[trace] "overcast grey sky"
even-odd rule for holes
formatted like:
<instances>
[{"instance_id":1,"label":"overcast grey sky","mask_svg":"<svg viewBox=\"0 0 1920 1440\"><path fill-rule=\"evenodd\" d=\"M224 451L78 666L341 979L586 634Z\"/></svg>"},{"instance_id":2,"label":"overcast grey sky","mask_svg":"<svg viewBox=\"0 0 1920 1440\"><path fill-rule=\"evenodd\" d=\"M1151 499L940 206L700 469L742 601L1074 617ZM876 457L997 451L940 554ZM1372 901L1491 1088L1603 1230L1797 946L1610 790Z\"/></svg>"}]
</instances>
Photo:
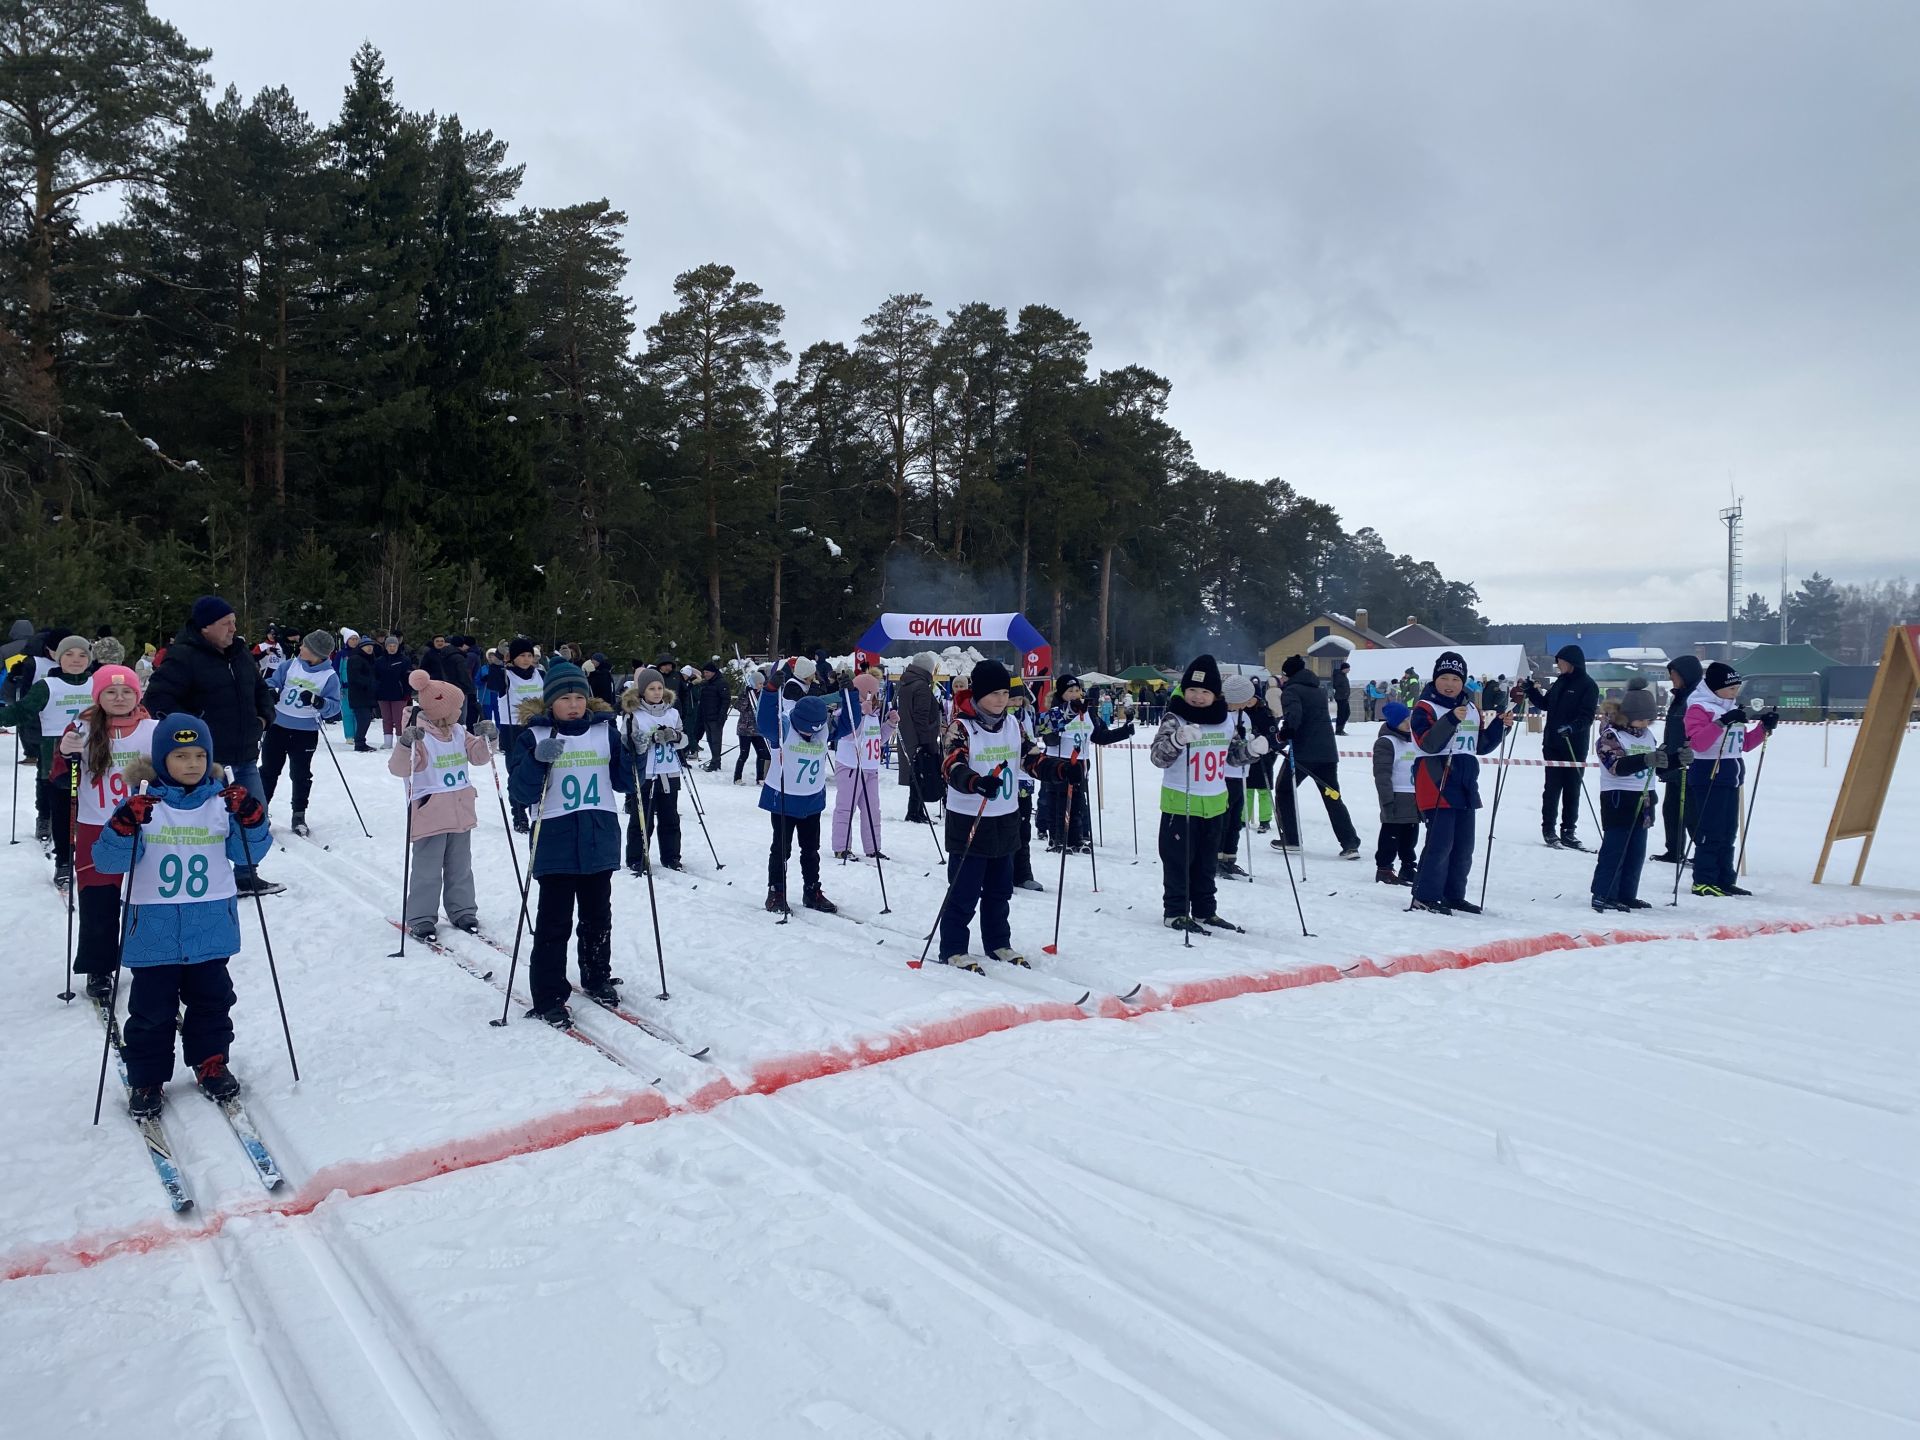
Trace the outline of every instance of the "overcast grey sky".
<instances>
[{"instance_id":1,"label":"overcast grey sky","mask_svg":"<svg viewBox=\"0 0 1920 1440\"><path fill-rule=\"evenodd\" d=\"M1053 303L1090 329L1098 366L1146 363L1174 381L1174 416L1204 465L1251 478L1279 476L1479 590L1494 620L1701 619L1723 608L1721 509L1734 489L1747 500L1749 589L1775 592L1784 542L1796 577L1814 569L1852 580L1920 571L1920 0L1785 4L1770 0L1328 0L1314 4L851 0L337 0L304 6L153 0L245 92L284 82L322 124L336 112L351 50L368 38L385 51L401 102L496 131L527 170L522 201L551 206L604 196L629 212L630 287L644 324L667 305L675 272L722 259L786 307L790 347L852 335L887 292L920 290L943 311L970 300Z\"/></svg>"}]
</instances>

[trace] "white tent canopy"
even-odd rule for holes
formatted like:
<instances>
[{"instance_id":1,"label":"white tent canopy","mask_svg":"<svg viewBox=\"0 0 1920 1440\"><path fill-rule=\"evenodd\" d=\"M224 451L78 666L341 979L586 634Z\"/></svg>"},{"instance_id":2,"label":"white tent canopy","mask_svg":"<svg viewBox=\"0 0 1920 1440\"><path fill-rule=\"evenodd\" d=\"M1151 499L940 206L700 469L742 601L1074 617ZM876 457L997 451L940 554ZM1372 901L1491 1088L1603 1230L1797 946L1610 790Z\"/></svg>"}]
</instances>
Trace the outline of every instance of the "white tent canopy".
<instances>
[{"instance_id":1,"label":"white tent canopy","mask_svg":"<svg viewBox=\"0 0 1920 1440\"><path fill-rule=\"evenodd\" d=\"M1431 677L1434 664L1445 649L1438 647L1406 648L1361 649L1353 651L1348 660L1350 682L1357 689L1372 681L1398 681L1410 666L1424 684ZM1512 644L1450 647L1463 656L1472 677L1505 675L1509 682L1526 673L1524 645Z\"/></svg>"}]
</instances>

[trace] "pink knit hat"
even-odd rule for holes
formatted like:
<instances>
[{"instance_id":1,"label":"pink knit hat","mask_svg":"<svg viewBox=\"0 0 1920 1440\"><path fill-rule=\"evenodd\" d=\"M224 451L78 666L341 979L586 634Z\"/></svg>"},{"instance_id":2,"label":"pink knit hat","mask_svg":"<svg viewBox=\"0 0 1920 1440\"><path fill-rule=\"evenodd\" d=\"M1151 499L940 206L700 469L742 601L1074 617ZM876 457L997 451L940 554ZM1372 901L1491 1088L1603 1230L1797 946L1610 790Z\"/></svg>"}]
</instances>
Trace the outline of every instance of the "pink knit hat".
<instances>
[{"instance_id":1,"label":"pink knit hat","mask_svg":"<svg viewBox=\"0 0 1920 1440\"><path fill-rule=\"evenodd\" d=\"M465 698L463 692L455 685L435 680L422 668L409 672L408 683L415 693L416 701L423 716L432 723L441 726L450 726L459 721L464 709Z\"/></svg>"},{"instance_id":2,"label":"pink knit hat","mask_svg":"<svg viewBox=\"0 0 1920 1440\"><path fill-rule=\"evenodd\" d=\"M114 684L123 684L131 687L137 696L141 695L143 687L137 674L131 669L122 665L103 665L91 676L91 690L94 701L97 705L105 689Z\"/></svg>"}]
</instances>

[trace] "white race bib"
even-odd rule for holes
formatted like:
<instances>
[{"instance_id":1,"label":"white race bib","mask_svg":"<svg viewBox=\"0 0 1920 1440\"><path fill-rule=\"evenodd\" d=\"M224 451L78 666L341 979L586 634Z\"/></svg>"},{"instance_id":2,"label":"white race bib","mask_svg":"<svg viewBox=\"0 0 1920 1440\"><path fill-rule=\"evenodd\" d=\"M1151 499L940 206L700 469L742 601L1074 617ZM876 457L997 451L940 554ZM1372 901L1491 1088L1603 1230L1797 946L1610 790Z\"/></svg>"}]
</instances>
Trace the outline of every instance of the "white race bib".
<instances>
[{"instance_id":1,"label":"white race bib","mask_svg":"<svg viewBox=\"0 0 1920 1440\"><path fill-rule=\"evenodd\" d=\"M43 739L56 741L77 718L80 712L93 703L91 676L75 681L67 679L63 672L53 671L42 677L50 696L40 713L40 732Z\"/></svg>"},{"instance_id":2,"label":"white race bib","mask_svg":"<svg viewBox=\"0 0 1920 1440\"><path fill-rule=\"evenodd\" d=\"M826 744L823 730L810 739L796 732L790 731L783 746L777 753L779 779L774 783L788 795L808 796L822 793L825 786L825 770Z\"/></svg>"},{"instance_id":3,"label":"white race bib","mask_svg":"<svg viewBox=\"0 0 1920 1440\"><path fill-rule=\"evenodd\" d=\"M280 717L317 720L324 710L325 703L321 692L335 672L329 666L310 667L297 657L288 663L275 708L276 715Z\"/></svg>"},{"instance_id":4,"label":"white race bib","mask_svg":"<svg viewBox=\"0 0 1920 1440\"><path fill-rule=\"evenodd\" d=\"M506 672L506 692L494 696L494 720L497 725L506 726L519 723L517 718L526 700L543 698L544 674L538 667L528 677L523 677L510 666Z\"/></svg>"},{"instance_id":5,"label":"white race bib","mask_svg":"<svg viewBox=\"0 0 1920 1440\"><path fill-rule=\"evenodd\" d=\"M1199 726L1200 739L1191 746L1182 747L1180 758L1165 772L1164 789L1194 797L1225 796L1227 772L1226 755L1230 732L1223 721L1219 724Z\"/></svg>"},{"instance_id":6,"label":"white race bib","mask_svg":"<svg viewBox=\"0 0 1920 1440\"><path fill-rule=\"evenodd\" d=\"M983 812L979 794L970 795L949 786L946 806L951 811L971 817L976 815L999 816L1015 812L1019 806L1018 782L1022 772L1020 768L1021 749L1025 734L1023 727L1009 717L996 732L987 731L973 719L961 715L955 723L965 728L970 766L975 774L984 777L1003 764L1006 768L998 786L986 799Z\"/></svg>"},{"instance_id":7,"label":"white race bib","mask_svg":"<svg viewBox=\"0 0 1920 1440\"><path fill-rule=\"evenodd\" d=\"M581 735L558 735L564 746L562 753L550 766L541 818L552 818L593 810L619 815L620 811L611 780L612 727L598 722ZM529 726L536 745L555 734L549 726Z\"/></svg>"},{"instance_id":8,"label":"white race bib","mask_svg":"<svg viewBox=\"0 0 1920 1440\"><path fill-rule=\"evenodd\" d=\"M71 759L82 766L78 803L78 819L83 824L104 825L131 793L125 778L126 767L135 760L149 756L152 748L152 736L157 722L150 718L139 722L128 735L112 739L109 768L97 776L85 763L85 752Z\"/></svg>"},{"instance_id":9,"label":"white race bib","mask_svg":"<svg viewBox=\"0 0 1920 1440\"><path fill-rule=\"evenodd\" d=\"M194 809L178 809L166 803L155 804L150 820L136 842L138 851L129 895L133 904L184 904L231 899L237 894L233 867L226 855L225 849L231 819L223 803L215 796Z\"/></svg>"},{"instance_id":10,"label":"white race bib","mask_svg":"<svg viewBox=\"0 0 1920 1440\"><path fill-rule=\"evenodd\" d=\"M1083 713L1078 715L1071 715L1059 731L1048 739L1046 747L1048 755L1057 758L1074 758L1076 752L1083 757L1091 753L1093 725L1091 718Z\"/></svg>"},{"instance_id":11,"label":"white race bib","mask_svg":"<svg viewBox=\"0 0 1920 1440\"><path fill-rule=\"evenodd\" d=\"M843 769L861 769L878 772L882 762L882 724L878 716L863 715L857 733L844 736L837 742L835 753L836 762Z\"/></svg>"},{"instance_id":12,"label":"white race bib","mask_svg":"<svg viewBox=\"0 0 1920 1440\"><path fill-rule=\"evenodd\" d=\"M643 709L632 712L631 719L635 745L643 757L647 778L667 778L680 776L683 772L680 753L673 745L649 739L661 726L682 729L678 710L670 706L660 716L654 716Z\"/></svg>"},{"instance_id":13,"label":"white race bib","mask_svg":"<svg viewBox=\"0 0 1920 1440\"><path fill-rule=\"evenodd\" d=\"M431 794L450 794L472 789L469 758L466 752L466 737L462 727L455 726L450 739L442 741L426 728L417 744L425 760L425 767L412 775L415 797Z\"/></svg>"}]
</instances>

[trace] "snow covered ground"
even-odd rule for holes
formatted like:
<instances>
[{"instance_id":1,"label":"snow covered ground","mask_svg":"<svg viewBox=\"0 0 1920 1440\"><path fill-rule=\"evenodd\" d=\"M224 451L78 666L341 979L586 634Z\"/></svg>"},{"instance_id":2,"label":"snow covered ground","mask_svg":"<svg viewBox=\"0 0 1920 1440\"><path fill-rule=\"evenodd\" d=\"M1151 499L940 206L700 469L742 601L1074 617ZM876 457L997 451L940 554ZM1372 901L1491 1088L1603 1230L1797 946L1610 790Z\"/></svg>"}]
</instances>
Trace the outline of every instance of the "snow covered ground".
<instances>
[{"instance_id":1,"label":"snow covered ground","mask_svg":"<svg viewBox=\"0 0 1920 1440\"><path fill-rule=\"evenodd\" d=\"M316 776L312 843L288 836L264 871L291 888L266 902L303 1077L291 1080L254 921L240 961L235 1065L289 1184L263 1194L218 1115L177 1081L169 1118L198 1206L172 1219L123 1115L87 1126L100 1046L91 1014L57 1003L65 917L32 842L0 850L13 942L0 989L10 1028L0 1079L20 1101L0 1114L0 1383L10 1436L178 1431L214 1436L513 1437L568 1433L734 1436L1845 1437L1920 1436L1920 1082L1909 1059L1920 997L1919 847L1920 754L1899 770L1865 888L1807 884L1853 731L1787 728L1775 735L1749 848L1751 901L1681 900L1612 927L1585 906L1593 860L1538 845L1539 768L1510 768L1485 918L1428 919L1335 852L1323 814L1309 808L1304 940L1280 858L1256 843L1253 880L1224 890L1221 910L1253 933L1183 945L1159 926L1152 770L1136 755L1141 856L1134 864L1126 755L1108 752L1099 895L1084 858L1070 862L1059 958L1045 957L1055 896L1016 897L1016 939L1042 967L1031 980L907 968L940 898L931 837L889 818L886 917L874 868L827 863L827 891L869 924L764 915L765 823L748 788L700 776L720 872L685 801L688 873L658 881L671 1000L660 1003L644 882L617 877L615 954L633 1008L711 1054L699 1061L590 1006L575 1007L597 1050L520 1019L496 1029L506 957L462 939L463 961L396 944L402 820L382 756L339 755L374 834L363 839L324 756ZM511 943L513 876L497 810L483 793L483 921ZM1370 848L1375 810L1365 760L1344 760L1349 802Z\"/></svg>"}]
</instances>

